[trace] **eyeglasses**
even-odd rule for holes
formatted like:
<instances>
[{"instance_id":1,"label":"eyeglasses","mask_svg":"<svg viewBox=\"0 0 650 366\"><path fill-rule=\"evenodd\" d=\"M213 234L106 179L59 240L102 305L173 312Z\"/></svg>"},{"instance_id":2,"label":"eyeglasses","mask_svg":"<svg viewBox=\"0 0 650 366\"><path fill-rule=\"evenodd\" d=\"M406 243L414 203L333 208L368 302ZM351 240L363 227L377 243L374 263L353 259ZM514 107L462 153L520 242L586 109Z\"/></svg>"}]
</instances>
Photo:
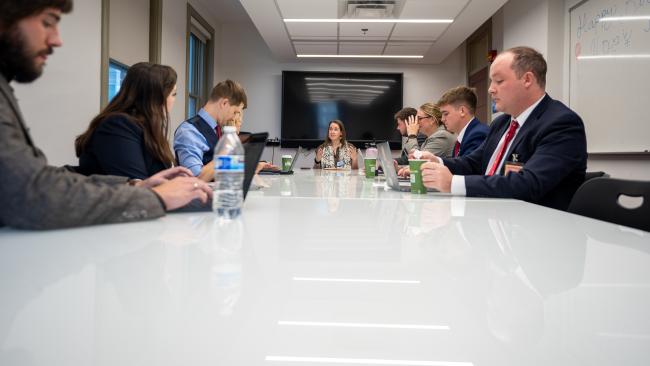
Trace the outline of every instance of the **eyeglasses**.
<instances>
[{"instance_id":1,"label":"eyeglasses","mask_svg":"<svg viewBox=\"0 0 650 366\"><path fill-rule=\"evenodd\" d=\"M431 118L431 116L415 116L417 117L417 121L420 122L421 120Z\"/></svg>"}]
</instances>

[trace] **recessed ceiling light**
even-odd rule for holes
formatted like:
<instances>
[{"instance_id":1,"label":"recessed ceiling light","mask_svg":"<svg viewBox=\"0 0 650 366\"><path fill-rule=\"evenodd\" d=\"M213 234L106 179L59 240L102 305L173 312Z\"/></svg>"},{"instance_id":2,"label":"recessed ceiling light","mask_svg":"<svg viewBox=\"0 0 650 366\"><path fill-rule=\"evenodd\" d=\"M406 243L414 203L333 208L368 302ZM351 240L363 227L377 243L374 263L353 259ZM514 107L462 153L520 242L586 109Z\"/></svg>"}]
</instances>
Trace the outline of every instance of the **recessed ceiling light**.
<instances>
[{"instance_id":1,"label":"recessed ceiling light","mask_svg":"<svg viewBox=\"0 0 650 366\"><path fill-rule=\"evenodd\" d=\"M414 59L421 59L425 56L421 55L343 55L321 54L298 54L297 57L300 58L380 58L389 59L393 58Z\"/></svg>"},{"instance_id":2,"label":"recessed ceiling light","mask_svg":"<svg viewBox=\"0 0 650 366\"><path fill-rule=\"evenodd\" d=\"M320 327L331 327L354 328L371 328L394 329L408 329L431 330L450 330L450 327L446 325L411 324L393 324L371 323L358 323L336 322L325 322L303 321L284 321L278 321L278 325L297 326Z\"/></svg>"},{"instance_id":3,"label":"recessed ceiling light","mask_svg":"<svg viewBox=\"0 0 650 366\"><path fill-rule=\"evenodd\" d=\"M650 20L650 15L646 16L626 16L606 17L601 18L597 21L601 22L622 21L629 21L646 20Z\"/></svg>"},{"instance_id":4,"label":"recessed ceiling light","mask_svg":"<svg viewBox=\"0 0 650 366\"><path fill-rule=\"evenodd\" d=\"M394 284L419 284L422 282L418 280L395 280L373 279L351 278L329 278L307 277L293 277L293 281L303 281L326 282L340 282L363 283L371 283Z\"/></svg>"},{"instance_id":5,"label":"recessed ceiling light","mask_svg":"<svg viewBox=\"0 0 650 366\"><path fill-rule=\"evenodd\" d=\"M278 362L311 363L344 364L382 365L416 366L473 366L473 363L469 362L443 361L413 360L383 359L372 359L350 358L328 357L307 357L285 356L279 356L269 355L265 357L265 361Z\"/></svg>"},{"instance_id":6,"label":"recessed ceiling light","mask_svg":"<svg viewBox=\"0 0 650 366\"><path fill-rule=\"evenodd\" d=\"M416 23L425 24L448 24L453 22L453 19L381 19L370 19L348 18L339 19L335 18L324 18L322 19L283 19L285 23L411 23L418 24Z\"/></svg>"},{"instance_id":7,"label":"recessed ceiling light","mask_svg":"<svg viewBox=\"0 0 650 366\"><path fill-rule=\"evenodd\" d=\"M614 54L612 55L592 55L578 56L577 59L579 60L602 59L641 59L650 58L650 54Z\"/></svg>"}]
</instances>

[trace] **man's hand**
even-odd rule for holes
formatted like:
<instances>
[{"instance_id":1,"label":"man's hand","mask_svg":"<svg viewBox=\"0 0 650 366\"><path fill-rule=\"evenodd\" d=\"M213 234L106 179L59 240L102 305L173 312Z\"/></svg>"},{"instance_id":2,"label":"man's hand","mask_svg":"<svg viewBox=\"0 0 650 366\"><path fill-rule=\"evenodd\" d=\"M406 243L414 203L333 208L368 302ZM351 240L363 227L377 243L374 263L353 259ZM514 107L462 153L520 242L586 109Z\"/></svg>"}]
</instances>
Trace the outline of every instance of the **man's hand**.
<instances>
[{"instance_id":1,"label":"man's hand","mask_svg":"<svg viewBox=\"0 0 650 366\"><path fill-rule=\"evenodd\" d=\"M447 167L437 162L428 162L421 165L423 183L425 187L430 188L434 188L441 192L448 193L451 191L451 185L452 175Z\"/></svg>"},{"instance_id":2,"label":"man's hand","mask_svg":"<svg viewBox=\"0 0 650 366\"><path fill-rule=\"evenodd\" d=\"M408 178L410 175L410 169L407 165L407 167L401 167L397 173L397 175L404 178Z\"/></svg>"},{"instance_id":3,"label":"man's hand","mask_svg":"<svg viewBox=\"0 0 650 366\"><path fill-rule=\"evenodd\" d=\"M257 174L258 173L262 170L280 171L280 167L276 166L271 163L267 162L258 162L255 173Z\"/></svg>"},{"instance_id":4,"label":"man's hand","mask_svg":"<svg viewBox=\"0 0 650 366\"><path fill-rule=\"evenodd\" d=\"M428 151L424 151L420 150L420 155L419 159L432 161L434 162L438 162L438 160L436 156L432 153ZM409 156L408 154L409 159L417 159L414 155L415 150L409 152Z\"/></svg>"},{"instance_id":5,"label":"man's hand","mask_svg":"<svg viewBox=\"0 0 650 366\"><path fill-rule=\"evenodd\" d=\"M408 118L405 122L407 133L408 136L413 135L417 135L419 130L419 123L416 118L417 117L413 115L408 117Z\"/></svg>"},{"instance_id":6,"label":"man's hand","mask_svg":"<svg viewBox=\"0 0 650 366\"><path fill-rule=\"evenodd\" d=\"M214 180L214 174L215 164L214 160L213 160L208 163L208 164L204 165L200 172L198 176L198 178L206 182L210 182Z\"/></svg>"},{"instance_id":7,"label":"man's hand","mask_svg":"<svg viewBox=\"0 0 650 366\"><path fill-rule=\"evenodd\" d=\"M179 177L192 177L191 171L184 167L179 166L161 171L146 179L137 183L136 186L141 187L148 188L152 188L164 183L174 178Z\"/></svg>"},{"instance_id":8,"label":"man's hand","mask_svg":"<svg viewBox=\"0 0 650 366\"><path fill-rule=\"evenodd\" d=\"M184 206L194 199L199 199L202 203L206 203L211 196L212 198L212 190L205 182L197 178L191 177L176 177L151 189L161 198L164 203L166 211L173 210Z\"/></svg>"}]
</instances>

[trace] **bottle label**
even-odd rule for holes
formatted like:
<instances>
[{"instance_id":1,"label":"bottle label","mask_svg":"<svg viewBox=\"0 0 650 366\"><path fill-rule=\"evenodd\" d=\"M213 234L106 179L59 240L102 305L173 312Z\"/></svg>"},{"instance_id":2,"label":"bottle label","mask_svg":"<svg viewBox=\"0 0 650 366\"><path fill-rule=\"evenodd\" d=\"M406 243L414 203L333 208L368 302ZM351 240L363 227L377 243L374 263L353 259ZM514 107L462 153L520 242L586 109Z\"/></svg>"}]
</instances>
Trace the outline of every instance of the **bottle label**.
<instances>
[{"instance_id":1,"label":"bottle label","mask_svg":"<svg viewBox=\"0 0 650 366\"><path fill-rule=\"evenodd\" d=\"M244 164L243 157L238 156L234 155L220 155L215 157L215 171L224 172L244 172Z\"/></svg>"}]
</instances>

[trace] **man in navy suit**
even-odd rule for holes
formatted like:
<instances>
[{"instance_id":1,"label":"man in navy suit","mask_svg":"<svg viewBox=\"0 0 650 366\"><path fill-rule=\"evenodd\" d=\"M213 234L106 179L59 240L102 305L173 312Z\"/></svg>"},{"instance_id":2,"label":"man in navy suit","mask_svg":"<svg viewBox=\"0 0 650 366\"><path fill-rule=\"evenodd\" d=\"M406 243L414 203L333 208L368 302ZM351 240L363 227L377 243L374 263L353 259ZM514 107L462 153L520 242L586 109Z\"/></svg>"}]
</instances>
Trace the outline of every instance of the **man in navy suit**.
<instances>
[{"instance_id":1,"label":"man in navy suit","mask_svg":"<svg viewBox=\"0 0 650 366\"><path fill-rule=\"evenodd\" d=\"M477 104L477 97L473 89L465 86L459 86L446 91L437 103L442 114L442 121L445 125L447 130L457 135L457 140L454 147L452 157L458 157L467 155L473 151L481 145L487 136L489 128L475 117L475 113Z\"/></svg>"},{"instance_id":2,"label":"man in navy suit","mask_svg":"<svg viewBox=\"0 0 650 366\"><path fill-rule=\"evenodd\" d=\"M425 186L458 195L477 197L515 198L558 209L565 210L578 187L583 183L587 162L586 139L583 122L577 114L560 102L552 99L545 93L546 62L541 54L529 47L514 47L497 56L490 68L491 85L488 91L496 104L496 109L504 114L496 119L492 124L486 140L481 146L468 155L449 159L436 159L423 165L423 181Z\"/></svg>"}]
</instances>

